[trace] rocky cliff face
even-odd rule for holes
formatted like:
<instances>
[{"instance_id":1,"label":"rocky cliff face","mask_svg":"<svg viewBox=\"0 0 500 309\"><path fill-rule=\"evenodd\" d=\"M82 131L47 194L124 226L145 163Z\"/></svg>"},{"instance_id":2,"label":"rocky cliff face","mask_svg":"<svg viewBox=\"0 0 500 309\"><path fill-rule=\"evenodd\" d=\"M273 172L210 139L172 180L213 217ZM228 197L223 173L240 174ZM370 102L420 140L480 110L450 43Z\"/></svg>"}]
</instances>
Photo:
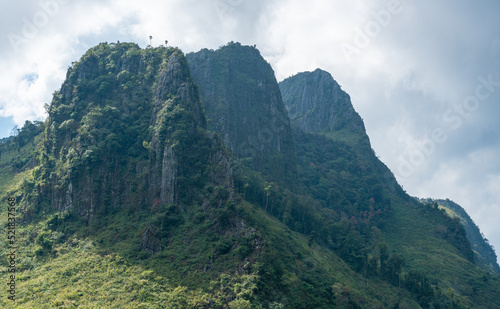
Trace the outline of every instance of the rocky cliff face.
<instances>
[{"instance_id":1,"label":"rocky cliff face","mask_svg":"<svg viewBox=\"0 0 500 309\"><path fill-rule=\"evenodd\" d=\"M39 169L36 176L42 184L36 189L57 210L73 209L91 222L98 212L107 213L124 208L138 209L152 207L156 204L174 204L182 207L193 203L202 204L211 199L210 194L201 192L204 186L224 186L230 194L225 199L233 199L232 161L230 155L219 138L205 132L206 121L200 101L197 88L192 81L185 57L179 49L161 47L142 50L135 44L101 44L86 53L69 71L60 92L56 93L50 107L42 157L43 168ZM126 177L132 174L136 177Z\"/></svg>"},{"instance_id":2,"label":"rocky cliff face","mask_svg":"<svg viewBox=\"0 0 500 309\"><path fill-rule=\"evenodd\" d=\"M341 89L339 85L328 72L318 69L313 72L303 72L286 79L279 84L282 94L284 102L289 112L290 118L292 122L305 132L312 133L326 133L344 130L349 132L365 134L365 130L363 122L352 106L349 95Z\"/></svg>"},{"instance_id":3,"label":"rocky cliff face","mask_svg":"<svg viewBox=\"0 0 500 309\"><path fill-rule=\"evenodd\" d=\"M199 86L201 99L207 116L209 129L219 133L238 159L250 158L254 166L260 171L271 172L278 178L293 178L294 173L294 154L290 123L287 112L282 100L280 90L271 67L262 57L256 48L248 46L243 46L238 43L230 43L215 51L206 49L187 55L192 76Z\"/></svg>"}]
</instances>

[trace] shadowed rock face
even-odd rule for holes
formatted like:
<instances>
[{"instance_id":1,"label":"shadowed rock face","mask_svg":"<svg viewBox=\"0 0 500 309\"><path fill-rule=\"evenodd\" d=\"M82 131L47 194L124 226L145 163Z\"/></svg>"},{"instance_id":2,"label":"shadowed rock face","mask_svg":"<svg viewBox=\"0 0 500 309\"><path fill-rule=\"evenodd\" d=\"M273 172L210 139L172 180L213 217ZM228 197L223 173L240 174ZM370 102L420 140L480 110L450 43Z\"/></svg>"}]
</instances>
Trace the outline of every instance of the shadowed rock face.
<instances>
[{"instance_id":1,"label":"shadowed rock face","mask_svg":"<svg viewBox=\"0 0 500 309\"><path fill-rule=\"evenodd\" d=\"M280 90L271 66L264 60L256 48L248 46L243 46L238 43L231 43L215 51L206 49L186 55L191 73L199 88L201 100L207 116L209 129L219 133L238 159L249 158L258 171L271 172L278 178L293 178L294 172L294 150L290 123L287 112L282 100Z\"/></svg>"},{"instance_id":2,"label":"shadowed rock face","mask_svg":"<svg viewBox=\"0 0 500 309\"><path fill-rule=\"evenodd\" d=\"M306 72L300 73L286 79L279 84L282 94L284 102L288 110L292 123L304 131L310 133L326 133L345 130L355 133L360 133L365 134L365 130L363 122L361 118L354 109L351 103L349 95L341 89L339 85L328 72L318 69L313 72Z\"/></svg>"}]
</instances>

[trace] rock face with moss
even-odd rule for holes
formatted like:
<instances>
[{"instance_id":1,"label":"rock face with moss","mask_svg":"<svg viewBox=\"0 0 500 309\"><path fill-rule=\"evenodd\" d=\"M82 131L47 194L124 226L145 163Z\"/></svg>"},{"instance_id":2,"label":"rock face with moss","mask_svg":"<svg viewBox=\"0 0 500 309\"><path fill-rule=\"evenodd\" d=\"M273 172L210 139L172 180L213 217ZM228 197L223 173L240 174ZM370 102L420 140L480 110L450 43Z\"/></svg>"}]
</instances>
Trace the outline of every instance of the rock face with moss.
<instances>
[{"instance_id":1,"label":"rock face with moss","mask_svg":"<svg viewBox=\"0 0 500 309\"><path fill-rule=\"evenodd\" d=\"M280 90L271 66L264 60L256 48L235 43L230 43L215 51L206 49L187 55L192 76L199 86L202 102L209 121L208 125L209 129L219 133L238 159L249 158L255 168L265 173L270 173L278 178L291 180L295 176L293 142L288 114L282 100Z\"/></svg>"},{"instance_id":2,"label":"rock face with moss","mask_svg":"<svg viewBox=\"0 0 500 309\"><path fill-rule=\"evenodd\" d=\"M210 197L200 191L205 185L225 187L230 193L228 197L232 199L232 166L231 157L219 139L206 133L206 121L200 101L197 88L192 81L184 54L179 49L162 47L142 50L135 44L102 44L90 50L68 71L66 80L54 98L49 111L44 148L41 154L42 167L37 176L41 181L38 190L55 209L62 210L74 208L91 223L97 213L106 214L130 207L139 209L151 207L155 203L185 205L193 203L206 204Z\"/></svg>"},{"instance_id":3,"label":"rock face with moss","mask_svg":"<svg viewBox=\"0 0 500 309\"><path fill-rule=\"evenodd\" d=\"M349 95L341 89L340 85L336 82L328 72L318 69L312 72L305 72L299 73L282 81L279 85L292 122L304 131L310 133L325 133L345 130L360 134L365 134L365 129L362 119L352 106Z\"/></svg>"}]
</instances>

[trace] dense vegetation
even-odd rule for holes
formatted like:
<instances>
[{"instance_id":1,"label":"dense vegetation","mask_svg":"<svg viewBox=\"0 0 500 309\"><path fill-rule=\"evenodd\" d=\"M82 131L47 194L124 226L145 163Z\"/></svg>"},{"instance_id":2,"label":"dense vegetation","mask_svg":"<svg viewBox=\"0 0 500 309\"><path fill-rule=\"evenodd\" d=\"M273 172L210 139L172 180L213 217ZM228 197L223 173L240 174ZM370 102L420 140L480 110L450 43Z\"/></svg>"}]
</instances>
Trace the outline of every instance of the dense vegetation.
<instances>
[{"instance_id":1,"label":"dense vegetation","mask_svg":"<svg viewBox=\"0 0 500 309\"><path fill-rule=\"evenodd\" d=\"M308 81L303 91L304 75L299 74L282 84L283 101L273 71L255 48L232 43L216 51L203 50L185 57L177 47L140 48L130 43L99 44L72 65L60 90L55 92L45 122L27 122L16 136L0 143L0 200L13 196L19 205L19 270L17 274L17 308L81 307L155 308L499 308L500 279L492 272L480 268L482 262L476 259L463 225L433 204L421 204L402 190L387 167L376 158L347 94L327 89L331 84L329 74L318 70L309 78L321 80L317 85ZM308 129L322 113L296 114L302 120L289 119L285 106L290 96L298 110L303 110L295 89L321 111L338 112L324 107L330 95L337 93L336 108L348 108L322 122L324 127ZM6 243L2 245L1 282L6 282ZM4 295L0 299L1 307L15 307ZM237 152L242 142L251 146L252 152ZM7 226L7 213L2 206L0 225ZM317 91L328 95L313 97L306 94Z\"/></svg>"},{"instance_id":2,"label":"dense vegetation","mask_svg":"<svg viewBox=\"0 0 500 309\"><path fill-rule=\"evenodd\" d=\"M448 199L442 200L422 199L421 202L429 204L438 205L437 207L443 210L451 217L455 219L459 219L460 223L464 226L466 233L472 249L474 251L475 259L481 267L496 273L500 273L500 268L497 262L497 256L494 249L489 242L480 231L479 228L462 207Z\"/></svg>"}]
</instances>

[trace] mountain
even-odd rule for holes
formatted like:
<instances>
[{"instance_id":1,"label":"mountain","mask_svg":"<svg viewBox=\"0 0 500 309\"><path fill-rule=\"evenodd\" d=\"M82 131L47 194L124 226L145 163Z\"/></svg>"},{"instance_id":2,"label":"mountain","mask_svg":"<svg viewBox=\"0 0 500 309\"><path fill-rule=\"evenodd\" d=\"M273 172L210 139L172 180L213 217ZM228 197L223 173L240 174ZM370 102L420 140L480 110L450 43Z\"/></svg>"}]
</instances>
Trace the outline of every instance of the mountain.
<instances>
[{"instance_id":1,"label":"mountain","mask_svg":"<svg viewBox=\"0 0 500 309\"><path fill-rule=\"evenodd\" d=\"M0 144L0 198L16 205L16 234L16 275L14 287L15 303L6 297L0 298L2 308L92 307L137 308L499 308L500 279L477 260L462 223L432 205L420 203L406 194L387 167L374 155L362 121L345 93L327 72L320 70L298 74L278 83L271 68L256 48L232 42L216 50L205 49L185 56L177 47L140 48L133 43L104 43L92 48L69 68L64 82L47 106L48 116L46 122L26 123L15 138ZM0 212L0 225L13 227L5 206ZM12 280L3 261L0 281ZM9 242L3 242L2 256L10 254Z\"/></svg>"},{"instance_id":2,"label":"mountain","mask_svg":"<svg viewBox=\"0 0 500 309\"><path fill-rule=\"evenodd\" d=\"M312 72L299 73L279 83L285 104L289 110L297 155L298 174L304 186L304 190L320 203L323 209L331 209L337 212L339 221L351 223L339 234L347 235L347 239L354 239L359 246L348 246L346 239L332 237L332 242L337 247L336 251L352 268L368 272L375 270L383 277L392 274L384 274L384 262L388 257L387 252L393 252L393 261L397 266L398 258L402 258L404 267L398 269L400 286L408 284L407 289L412 290L412 278L426 278L422 282L432 282L438 286L446 286L461 294L467 289L478 290L467 278L469 270L474 269L472 263L481 266L482 262L476 259L462 224L431 205L420 203L409 197L397 183L392 173L374 154L359 116L354 110L349 97L327 72L318 69ZM422 307L430 306L433 301L421 289L419 302ZM454 282L463 272L462 285ZM481 307L477 297L473 306ZM448 261L443 265L442 260Z\"/></svg>"},{"instance_id":3,"label":"mountain","mask_svg":"<svg viewBox=\"0 0 500 309\"><path fill-rule=\"evenodd\" d=\"M433 199L423 199L420 201L427 203L437 203L439 208L444 209L452 218L458 218L464 227L473 250L476 256L477 261L481 263L483 268L490 270L496 273L500 273L500 268L497 262L497 256L494 249L480 231L479 227L474 222L463 208L459 205L448 199L444 200L440 199L435 200Z\"/></svg>"},{"instance_id":4,"label":"mountain","mask_svg":"<svg viewBox=\"0 0 500 309\"><path fill-rule=\"evenodd\" d=\"M210 130L218 132L238 159L249 158L253 164L254 168L264 173L271 173L280 179L292 180L295 174L294 155L294 150L289 117L282 100L280 90L271 66L264 60L256 48L232 42L215 51L206 49L186 55L192 75L198 85L206 115L209 120L208 126Z\"/></svg>"}]
</instances>

